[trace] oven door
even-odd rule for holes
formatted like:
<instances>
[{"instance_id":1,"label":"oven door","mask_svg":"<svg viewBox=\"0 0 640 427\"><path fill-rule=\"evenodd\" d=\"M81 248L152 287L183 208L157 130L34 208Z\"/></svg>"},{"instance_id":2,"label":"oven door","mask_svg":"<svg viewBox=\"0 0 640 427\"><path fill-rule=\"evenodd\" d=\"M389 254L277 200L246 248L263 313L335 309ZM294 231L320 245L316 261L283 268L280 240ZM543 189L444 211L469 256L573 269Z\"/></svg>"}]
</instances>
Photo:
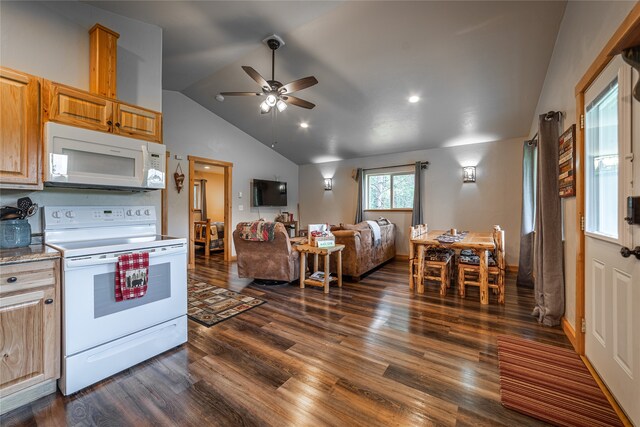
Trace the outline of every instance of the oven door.
<instances>
[{"instance_id":1,"label":"oven door","mask_svg":"<svg viewBox=\"0 0 640 427\"><path fill-rule=\"evenodd\" d=\"M147 293L143 297L116 302L115 297L115 275L118 256L132 251L71 258L64 259L63 284L63 342L64 356L70 356L77 353L172 319L186 315L187 305L186 245L181 244L165 247L138 250L149 252L149 273Z\"/></svg>"}]
</instances>

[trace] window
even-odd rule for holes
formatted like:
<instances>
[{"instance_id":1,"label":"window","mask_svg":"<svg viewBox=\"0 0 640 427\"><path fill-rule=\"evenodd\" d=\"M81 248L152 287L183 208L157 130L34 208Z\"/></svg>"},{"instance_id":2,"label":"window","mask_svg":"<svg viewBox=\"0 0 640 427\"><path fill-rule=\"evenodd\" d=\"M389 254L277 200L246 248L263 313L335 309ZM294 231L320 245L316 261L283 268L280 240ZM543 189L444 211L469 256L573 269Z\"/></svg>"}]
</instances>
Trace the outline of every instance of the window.
<instances>
[{"instance_id":1,"label":"window","mask_svg":"<svg viewBox=\"0 0 640 427\"><path fill-rule=\"evenodd\" d=\"M605 88L586 108L586 166L586 231L615 239L618 239L619 152L618 131L618 80L616 79Z\"/></svg>"},{"instance_id":2,"label":"window","mask_svg":"<svg viewBox=\"0 0 640 427\"><path fill-rule=\"evenodd\" d=\"M366 208L371 210L382 209L388 210L395 209L413 209L414 183L414 173L405 171L397 172L383 172L377 171L366 174L365 186Z\"/></svg>"}]
</instances>

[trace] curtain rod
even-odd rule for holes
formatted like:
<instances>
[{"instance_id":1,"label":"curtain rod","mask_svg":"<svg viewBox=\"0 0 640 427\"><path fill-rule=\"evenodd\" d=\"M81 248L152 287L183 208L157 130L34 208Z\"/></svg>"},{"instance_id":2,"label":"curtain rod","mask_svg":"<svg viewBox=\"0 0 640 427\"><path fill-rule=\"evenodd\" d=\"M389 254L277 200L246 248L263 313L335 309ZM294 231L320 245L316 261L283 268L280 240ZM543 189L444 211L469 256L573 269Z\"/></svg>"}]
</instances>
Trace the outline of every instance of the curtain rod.
<instances>
[{"instance_id":1,"label":"curtain rod","mask_svg":"<svg viewBox=\"0 0 640 427\"><path fill-rule=\"evenodd\" d=\"M411 166L415 166L415 163L411 163L409 164L405 164L388 166L384 166L372 168L363 168L363 171L392 168L398 167ZM421 169L427 169L430 163L429 161L422 161L421 164Z\"/></svg>"}]
</instances>

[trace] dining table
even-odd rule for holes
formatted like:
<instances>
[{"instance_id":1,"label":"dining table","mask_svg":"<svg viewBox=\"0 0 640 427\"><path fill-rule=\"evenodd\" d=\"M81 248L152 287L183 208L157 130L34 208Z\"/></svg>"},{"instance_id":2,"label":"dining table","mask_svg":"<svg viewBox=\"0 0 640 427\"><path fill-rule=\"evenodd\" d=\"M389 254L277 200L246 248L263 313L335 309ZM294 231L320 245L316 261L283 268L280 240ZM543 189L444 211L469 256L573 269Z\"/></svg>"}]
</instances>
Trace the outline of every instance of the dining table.
<instances>
[{"instance_id":1,"label":"dining table","mask_svg":"<svg viewBox=\"0 0 640 427\"><path fill-rule=\"evenodd\" d=\"M409 257L410 263L417 262L417 276L415 279L412 270L409 275L410 284L409 282L410 289L416 288L417 293L424 294L424 275L425 251L430 247L442 247L461 250L466 249L473 249L478 253L480 260L479 270L480 296L480 303L484 305L489 303L489 284L488 265L489 251L495 250L495 244L492 232L461 232L458 239L451 239L452 235L446 230L431 230L427 232L410 238Z\"/></svg>"}]
</instances>

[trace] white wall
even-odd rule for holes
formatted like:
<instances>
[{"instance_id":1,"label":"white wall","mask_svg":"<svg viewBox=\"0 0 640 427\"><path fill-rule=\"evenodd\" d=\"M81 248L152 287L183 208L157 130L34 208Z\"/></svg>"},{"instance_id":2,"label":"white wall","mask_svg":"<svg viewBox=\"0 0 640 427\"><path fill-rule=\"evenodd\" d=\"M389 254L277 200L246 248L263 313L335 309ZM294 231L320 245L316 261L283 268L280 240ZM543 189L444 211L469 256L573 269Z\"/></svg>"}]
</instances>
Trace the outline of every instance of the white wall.
<instances>
[{"instance_id":1,"label":"white wall","mask_svg":"<svg viewBox=\"0 0 640 427\"><path fill-rule=\"evenodd\" d=\"M631 1L568 2L559 32L554 50L533 120L531 130L531 136L537 131L539 114L552 110L565 112L564 130L576 122L575 86L634 5ZM575 329L575 294L577 237L576 228L576 198L562 199L564 218L565 242L565 316Z\"/></svg>"},{"instance_id":2,"label":"white wall","mask_svg":"<svg viewBox=\"0 0 640 427\"><path fill-rule=\"evenodd\" d=\"M280 211L297 212L298 196L298 166L292 162L182 94L174 91L163 91L164 141L171 154L169 174L172 177L179 162L185 175L185 187L179 194L173 182L169 185L168 207L169 211L168 234L175 236L188 236L188 155L233 162L232 199L232 231L238 222L254 220L263 217L268 220L273 220ZM253 178L277 180L287 182L288 186L288 206L281 208L251 208L250 203L250 182ZM175 155L183 156L183 160L176 160ZM242 199L238 196L242 191ZM243 205L243 211L238 207Z\"/></svg>"},{"instance_id":3,"label":"white wall","mask_svg":"<svg viewBox=\"0 0 640 427\"><path fill-rule=\"evenodd\" d=\"M382 167L415 162L419 160L432 163L424 172L423 193L424 220L431 229L448 229L454 227L461 230L489 231L495 223L505 228L507 259L508 264L517 264L519 245L522 169L522 142L525 138L511 140L446 148L424 150L380 156L376 156L319 164L300 166L300 200L302 227L309 223L324 222L335 224L353 222L356 204L357 185L351 176L353 169ZM408 254L408 230L411 224L411 212L371 212L364 214L368 220L383 215L397 225L396 246L397 254ZM477 165L477 183L462 184L462 167ZM333 191L323 190L324 177L333 177Z\"/></svg>"},{"instance_id":4,"label":"white wall","mask_svg":"<svg viewBox=\"0 0 640 427\"><path fill-rule=\"evenodd\" d=\"M12 68L85 90L89 89L89 30L97 21L121 34L118 43L118 97L125 101L160 111L162 107L161 75L162 71L162 31L159 27L133 20L78 2L0 2L0 65ZM160 195L159 191L144 193L67 189L47 189L35 192L11 190L1 190L0 205L14 205L18 198L28 196L40 206L54 205L154 205L160 213ZM41 232L41 217L39 213L30 219L33 233Z\"/></svg>"},{"instance_id":5,"label":"white wall","mask_svg":"<svg viewBox=\"0 0 640 427\"><path fill-rule=\"evenodd\" d=\"M89 29L97 22L119 33L117 59L117 93L118 99L158 111L162 110L162 28L134 20L79 2L4 2L0 3L0 63L5 66L85 90L89 90Z\"/></svg>"}]
</instances>

